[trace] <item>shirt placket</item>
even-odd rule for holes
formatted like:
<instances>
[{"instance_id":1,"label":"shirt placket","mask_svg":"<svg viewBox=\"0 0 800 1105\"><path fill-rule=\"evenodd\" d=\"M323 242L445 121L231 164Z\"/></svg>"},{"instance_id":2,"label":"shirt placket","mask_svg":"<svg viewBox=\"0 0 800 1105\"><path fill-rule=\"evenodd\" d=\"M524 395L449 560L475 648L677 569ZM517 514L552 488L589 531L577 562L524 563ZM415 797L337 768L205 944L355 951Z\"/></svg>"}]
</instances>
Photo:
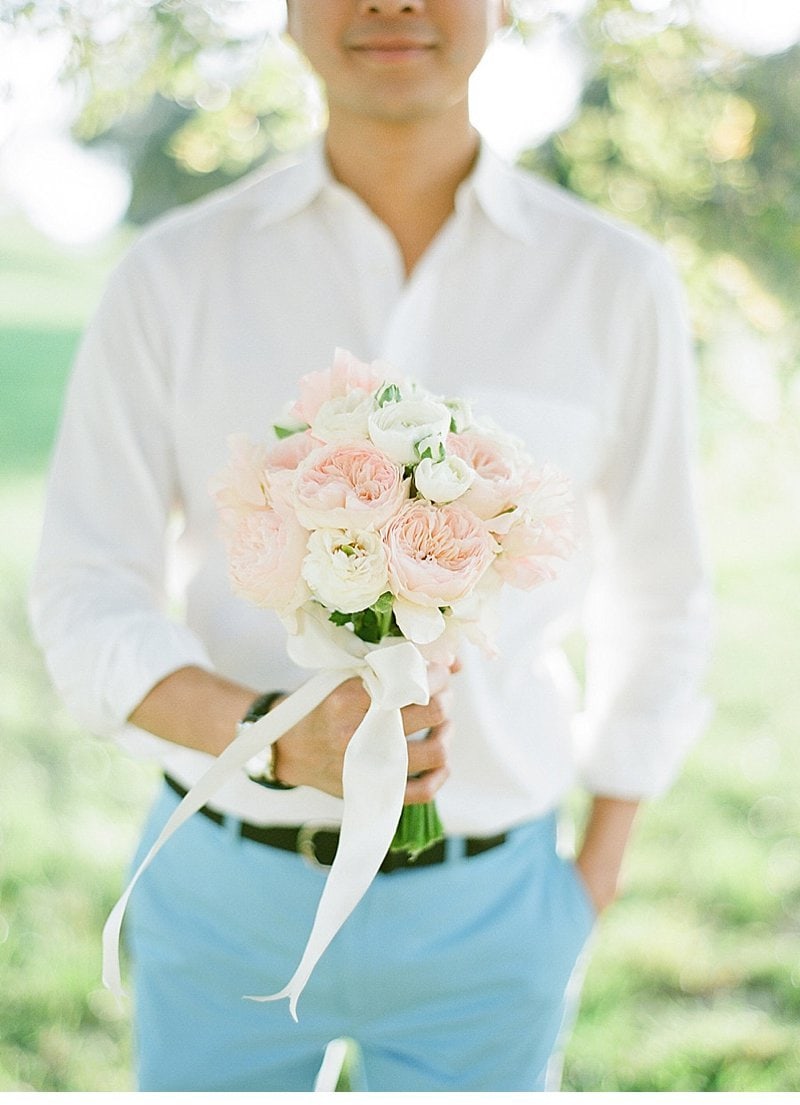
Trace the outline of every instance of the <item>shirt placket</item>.
<instances>
[{"instance_id":1,"label":"shirt placket","mask_svg":"<svg viewBox=\"0 0 800 1105\"><path fill-rule=\"evenodd\" d=\"M341 257L347 261L342 270L345 283L341 293L347 298L349 311L355 310L360 334L360 346L351 350L359 359L372 360L381 354L383 336L402 291L404 276L402 257L396 242L388 230L357 197L337 185L331 185L327 201L330 214L329 230L334 237Z\"/></svg>"},{"instance_id":2,"label":"shirt placket","mask_svg":"<svg viewBox=\"0 0 800 1105\"><path fill-rule=\"evenodd\" d=\"M433 350L440 344L434 339L440 331L446 331L448 319L442 309L442 290L448 267L456 263L454 259L464 232L466 212L458 212L449 219L418 263L411 275L402 285L386 321L380 344L380 356L395 366L406 375L437 391L436 366L431 363Z\"/></svg>"},{"instance_id":3,"label":"shirt placket","mask_svg":"<svg viewBox=\"0 0 800 1105\"><path fill-rule=\"evenodd\" d=\"M364 359L379 358L386 360L408 376L422 381L431 373L431 337L435 328L448 325L440 310L441 289L445 268L464 233L466 212L459 212L447 222L407 279L402 256L397 242L386 226L359 200L344 189L333 187L329 200L334 215L331 226L351 261L352 289L347 292L356 297L365 347L352 351Z\"/></svg>"}]
</instances>

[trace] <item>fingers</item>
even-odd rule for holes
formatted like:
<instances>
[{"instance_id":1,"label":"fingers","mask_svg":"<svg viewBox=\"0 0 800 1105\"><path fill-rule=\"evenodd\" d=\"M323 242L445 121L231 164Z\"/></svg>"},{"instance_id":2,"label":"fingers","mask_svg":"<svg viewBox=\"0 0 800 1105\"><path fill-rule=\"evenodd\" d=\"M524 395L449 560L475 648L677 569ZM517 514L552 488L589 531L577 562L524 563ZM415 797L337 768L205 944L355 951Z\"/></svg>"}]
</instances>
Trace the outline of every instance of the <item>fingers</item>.
<instances>
[{"instance_id":1,"label":"fingers","mask_svg":"<svg viewBox=\"0 0 800 1105\"><path fill-rule=\"evenodd\" d=\"M408 741L408 773L410 777L446 766L448 757L448 751L452 730L452 723L448 721L432 730L427 737L421 740L414 740Z\"/></svg>"},{"instance_id":2,"label":"fingers","mask_svg":"<svg viewBox=\"0 0 800 1105\"><path fill-rule=\"evenodd\" d=\"M428 679L430 698L428 705L424 707L413 705L403 709L404 728L407 735L424 729L436 727L449 715L452 698L451 682L453 674L460 670L461 664L457 659L449 666L442 663L432 662L428 664Z\"/></svg>"},{"instance_id":3,"label":"fingers","mask_svg":"<svg viewBox=\"0 0 800 1105\"><path fill-rule=\"evenodd\" d=\"M440 663L430 663L428 666L428 683L431 696L441 693L449 684L451 677L451 669L445 665Z\"/></svg>"},{"instance_id":4,"label":"fingers","mask_svg":"<svg viewBox=\"0 0 800 1105\"><path fill-rule=\"evenodd\" d=\"M344 754L353 733L362 721L371 700L360 679L353 678L344 682L305 718L282 736L276 750L276 773L283 782L293 785L309 785L339 798L342 793L342 771ZM452 692L449 687L450 671L446 666L431 664L430 668L432 685L436 689L426 706L412 705L401 710L404 734L427 733L426 739L409 741L409 776L421 776L411 783L406 802L425 802L440 788L447 776L446 742L449 732L449 720Z\"/></svg>"},{"instance_id":5,"label":"fingers","mask_svg":"<svg viewBox=\"0 0 800 1105\"><path fill-rule=\"evenodd\" d=\"M435 795L449 776L448 748L452 731L452 723L446 721L431 731L424 740L408 741L409 755L408 771L409 777L403 804L414 804L427 802L433 799Z\"/></svg>"},{"instance_id":6,"label":"fingers","mask_svg":"<svg viewBox=\"0 0 800 1105\"><path fill-rule=\"evenodd\" d=\"M425 774L417 779L412 779L408 781L403 805L409 805L422 804L433 800L437 793L448 777L449 771L446 767Z\"/></svg>"},{"instance_id":7,"label":"fingers","mask_svg":"<svg viewBox=\"0 0 800 1105\"><path fill-rule=\"evenodd\" d=\"M407 736L414 733L435 728L447 720L451 711L452 693L449 689L433 695L426 706L413 705L403 708L402 715L404 731Z\"/></svg>"},{"instance_id":8,"label":"fingers","mask_svg":"<svg viewBox=\"0 0 800 1105\"><path fill-rule=\"evenodd\" d=\"M427 706L409 706L402 710L404 729L407 735L428 729L426 738L408 741L408 779L404 801L406 805L425 803L431 801L449 776L448 747L452 731L452 723L449 718L451 708L452 692L447 685L450 677L450 671L441 665L430 665L438 670L431 674L432 681L436 680L436 685L448 688L433 694Z\"/></svg>"}]
</instances>

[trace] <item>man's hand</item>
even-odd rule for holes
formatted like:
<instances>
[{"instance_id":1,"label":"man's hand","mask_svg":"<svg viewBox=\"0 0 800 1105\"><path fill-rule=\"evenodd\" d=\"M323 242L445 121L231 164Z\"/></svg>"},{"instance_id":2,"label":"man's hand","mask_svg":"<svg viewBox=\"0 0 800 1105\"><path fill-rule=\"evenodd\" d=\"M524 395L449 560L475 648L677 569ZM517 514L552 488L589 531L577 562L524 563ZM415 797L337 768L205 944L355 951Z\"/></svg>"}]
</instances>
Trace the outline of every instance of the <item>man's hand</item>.
<instances>
[{"instance_id":1,"label":"man's hand","mask_svg":"<svg viewBox=\"0 0 800 1105\"><path fill-rule=\"evenodd\" d=\"M282 782L293 785L308 785L341 798L344 755L348 742L368 710L370 699L360 680L355 678L343 683L306 717L277 741L275 747L275 775ZM440 664L429 666L430 701L427 706L409 705L402 710L404 732L408 735L429 730L425 739L408 741L409 777L404 804L415 804L430 801L448 777L447 748L451 727L449 720L449 684L451 670Z\"/></svg>"},{"instance_id":2,"label":"man's hand","mask_svg":"<svg viewBox=\"0 0 800 1105\"><path fill-rule=\"evenodd\" d=\"M200 668L188 667L172 673L154 687L130 715L130 722L177 744L218 756L235 737L237 723L257 695L255 691ZM359 678L342 683L324 702L276 742L275 770L278 780L293 785L310 785L338 797L342 795L343 758L348 741L368 710L369 698ZM406 735L429 731L425 739L409 741L409 778L404 803L409 804L425 803L434 797L448 776L447 747L451 726L449 720L449 681L460 665L457 661L449 668L441 664L430 664L428 670L431 699L427 706L410 705L401 711Z\"/></svg>"},{"instance_id":3,"label":"man's hand","mask_svg":"<svg viewBox=\"0 0 800 1105\"><path fill-rule=\"evenodd\" d=\"M639 802L632 800L596 796L593 800L581 848L576 860L576 865L597 913L601 913L616 899L623 858Z\"/></svg>"}]
</instances>

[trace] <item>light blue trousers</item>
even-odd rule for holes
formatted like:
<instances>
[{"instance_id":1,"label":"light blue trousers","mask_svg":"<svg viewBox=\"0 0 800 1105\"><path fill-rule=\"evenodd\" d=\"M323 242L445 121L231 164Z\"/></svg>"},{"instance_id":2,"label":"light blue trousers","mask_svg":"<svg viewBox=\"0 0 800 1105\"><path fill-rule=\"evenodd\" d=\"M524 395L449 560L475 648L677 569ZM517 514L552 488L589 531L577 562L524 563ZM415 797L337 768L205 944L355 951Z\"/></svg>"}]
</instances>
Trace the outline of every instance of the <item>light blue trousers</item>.
<instances>
[{"instance_id":1,"label":"light blue trousers","mask_svg":"<svg viewBox=\"0 0 800 1105\"><path fill-rule=\"evenodd\" d=\"M526 1091L544 1089L546 1070L566 1014L565 989L595 920L591 905L574 866L556 855L553 814L513 831L505 844L472 858L453 856L444 864L379 875L318 964L298 1004L299 1025L291 1019L287 1002L256 1003L242 999L245 994L271 994L284 986L299 962L326 877L300 856L237 837L236 823L220 826L197 814L166 845L134 890L125 929L133 960L138 1086L145 1091L311 1091L328 1041L345 1036L360 1043L366 1084L353 1088L374 1091ZM179 801L165 786L150 814L135 865Z\"/></svg>"}]
</instances>

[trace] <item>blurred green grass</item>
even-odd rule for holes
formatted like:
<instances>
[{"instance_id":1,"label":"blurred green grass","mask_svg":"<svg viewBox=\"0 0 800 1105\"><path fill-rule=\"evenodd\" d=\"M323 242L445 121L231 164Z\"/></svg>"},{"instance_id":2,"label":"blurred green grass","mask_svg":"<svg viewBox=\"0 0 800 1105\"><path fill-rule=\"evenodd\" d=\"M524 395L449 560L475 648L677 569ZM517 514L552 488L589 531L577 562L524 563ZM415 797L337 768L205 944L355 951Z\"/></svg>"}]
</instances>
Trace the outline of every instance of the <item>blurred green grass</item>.
<instances>
[{"instance_id":1,"label":"blurred green grass","mask_svg":"<svg viewBox=\"0 0 800 1105\"><path fill-rule=\"evenodd\" d=\"M718 397L705 405L703 486L718 590L718 643L709 685L717 714L670 795L644 809L628 862L625 894L598 927L577 1023L567 1050L564 1089L586 1091L800 1091L800 744L795 737L800 701L797 595L800 578L800 438L790 411L780 423L760 424ZM129 1016L100 985L100 929L116 896L158 773L79 731L56 700L26 628L25 592L39 524L44 466L69 365L80 329L127 234L89 253L64 255L18 223L0 222L0 651L6 659L0 672L0 990L0 1091L110 1091L131 1089Z\"/></svg>"}]
</instances>

